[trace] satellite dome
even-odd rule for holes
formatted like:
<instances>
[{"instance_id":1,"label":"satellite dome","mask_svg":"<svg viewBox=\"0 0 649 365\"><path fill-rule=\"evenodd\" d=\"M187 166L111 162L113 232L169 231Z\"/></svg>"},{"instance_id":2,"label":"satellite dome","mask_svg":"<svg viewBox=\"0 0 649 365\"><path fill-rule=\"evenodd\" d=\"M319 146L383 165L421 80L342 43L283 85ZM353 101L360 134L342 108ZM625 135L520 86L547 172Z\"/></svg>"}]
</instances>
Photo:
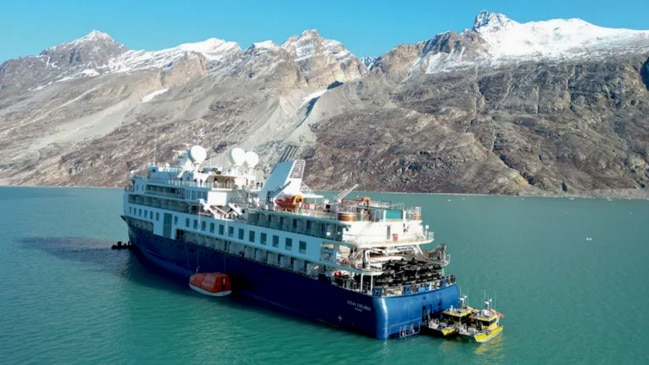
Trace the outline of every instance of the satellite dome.
<instances>
[{"instance_id":1,"label":"satellite dome","mask_svg":"<svg viewBox=\"0 0 649 365\"><path fill-rule=\"evenodd\" d=\"M188 156L191 161L195 163L200 164L205 160L207 156L207 152L206 149L201 146L196 145L191 147L188 151Z\"/></svg>"},{"instance_id":2,"label":"satellite dome","mask_svg":"<svg viewBox=\"0 0 649 365\"><path fill-rule=\"evenodd\" d=\"M249 168L254 168L257 164L259 162L259 158L257 154L256 153L252 151L247 151L245 157L245 165Z\"/></svg>"},{"instance_id":3,"label":"satellite dome","mask_svg":"<svg viewBox=\"0 0 649 365\"><path fill-rule=\"evenodd\" d=\"M230 153L229 155L230 161L234 166L241 166L246 160L246 153L243 149L239 148L234 148Z\"/></svg>"}]
</instances>

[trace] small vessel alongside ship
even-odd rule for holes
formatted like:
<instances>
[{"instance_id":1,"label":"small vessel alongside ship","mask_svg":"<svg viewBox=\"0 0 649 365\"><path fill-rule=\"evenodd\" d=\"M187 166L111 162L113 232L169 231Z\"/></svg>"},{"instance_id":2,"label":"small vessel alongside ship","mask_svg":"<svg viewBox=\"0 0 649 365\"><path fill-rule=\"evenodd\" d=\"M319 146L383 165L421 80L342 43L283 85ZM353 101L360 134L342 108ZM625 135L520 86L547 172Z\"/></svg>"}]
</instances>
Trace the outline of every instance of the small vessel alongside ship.
<instances>
[{"instance_id":1,"label":"small vessel alongside ship","mask_svg":"<svg viewBox=\"0 0 649 365\"><path fill-rule=\"evenodd\" d=\"M369 198L345 199L357 185L343 191L330 201L310 190L302 181L305 165L305 160L286 158L279 162L264 181L258 181L255 169L259 157L255 154L236 148L230 152L229 165L222 167L203 167L207 152L201 146L192 146L180 155L178 166L150 164L143 175L132 174L124 193L123 216L134 252L173 275L188 278L194 290L201 289L208 293L227 292L247 297L299 316L379 339L411 336L430 324L428 320L451 308L457 308L460 301L455 276L445 274L445 267L451 262L444 243L428 250L423 247L433 242L433 232L423 225L421 207L406 207L401 203L376 201ZM195 273L226 273L230 284L204 289Z\"/></svg>"},{"instance_id":2,"label":"small vessel alongside ship","mask_svg":"<svg viewBox=\"0 0 649 365\"><path fill-rule=\"evenodd\" d=\"M491 299L486 299L484 308L480 310L476 310L470 317L470 321L458 327L458 333L463 340L480 343L489 341L502 333L503 329L500 319L505 317L502 314L492 308L491 307Z\"/></svg>"},{"instance_id":3,"label":"small vessel alongside ship","mask_svg":"<svg viewBox=\"0 0 649 365\"><path fill-rule=\"evenodd\" d=\"M452 307L444 311L437 317L429 319L426 327L424 327L426 333L430 334L437 337L450 338L460 337L463 340L471 342L486 342L499 335L504 330L500 320L505 316L492 308L490 299L485 299L485 308L481 310L466 305L466 296L460 296L460 306L456 308Z\"/></svg>"},{"instance_id":4,"label":"small vessel alongside ship","mask_svg":"<svg viewBox=\"0 0 649 365\"><path fill-rule=\"evenodd\" d=\"M440 314L439 317L430 318L424 330L434 336L448 338L453 337L459 334L459 328L465 324L469 323L471 320L471 316L475 314L476 309L468 306L465 304L466 296L460 296L460 305L457 307L451 307Z\"/></svg>"}]
</instances>

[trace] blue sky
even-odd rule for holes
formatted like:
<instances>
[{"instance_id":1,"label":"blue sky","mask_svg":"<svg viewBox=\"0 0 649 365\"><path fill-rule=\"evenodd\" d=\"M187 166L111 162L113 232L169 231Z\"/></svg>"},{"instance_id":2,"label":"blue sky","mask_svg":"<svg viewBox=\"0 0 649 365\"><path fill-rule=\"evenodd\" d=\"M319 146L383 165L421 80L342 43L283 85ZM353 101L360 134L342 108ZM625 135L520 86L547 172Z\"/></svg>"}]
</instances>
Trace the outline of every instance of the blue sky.
<instances>
[{"instance_id":1,"label":"blue sky","mask_svg":"<svg viewBox=\"0 0 649 365\"><path fill-rule=\"evenodd\" d=\"M239 0L229 1L207 0L186 1L167 0L0 0L0 62L21 56L36 55L45 48L82 37L94 29L110 34L115 40L131 49L157 50L172 47L182 43L201 41L212 37L237 42L243 49L255 42L270 40L280 44L292 35L300 34L304 29L317 29L323 37L340 41L357 56L379 56L400 44L421 42L447 30L461 31L472 26L475 16L482 10L500 12L519 22L564 18L580 18L599 26L649 30L649 0L589 0L546 0L536 1L514 0L419 0L380 1L342 0L297 1L293 0Z\"/></svg>"}]
</instances>

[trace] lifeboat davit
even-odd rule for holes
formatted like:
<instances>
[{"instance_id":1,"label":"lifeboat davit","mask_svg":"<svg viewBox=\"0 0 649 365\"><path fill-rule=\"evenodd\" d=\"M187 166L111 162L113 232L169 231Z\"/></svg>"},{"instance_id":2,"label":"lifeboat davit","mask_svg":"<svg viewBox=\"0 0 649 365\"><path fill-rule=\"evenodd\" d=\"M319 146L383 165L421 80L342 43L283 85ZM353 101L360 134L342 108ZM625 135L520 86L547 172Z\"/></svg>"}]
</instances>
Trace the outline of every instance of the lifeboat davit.
<instances>
[{"instance_id":1,"label":"lifeboat davit","mask_svg":"<svg viewBox=\"0 0 649 365\"><path fill-rule=\"evenodd\" d=\"M214 272L210 273L196 273L190 277L189 284L190 288L202 294L210 296L228 296L231 292L231 282L228 275L220 272Z\"/></svg>"}]
</instances>

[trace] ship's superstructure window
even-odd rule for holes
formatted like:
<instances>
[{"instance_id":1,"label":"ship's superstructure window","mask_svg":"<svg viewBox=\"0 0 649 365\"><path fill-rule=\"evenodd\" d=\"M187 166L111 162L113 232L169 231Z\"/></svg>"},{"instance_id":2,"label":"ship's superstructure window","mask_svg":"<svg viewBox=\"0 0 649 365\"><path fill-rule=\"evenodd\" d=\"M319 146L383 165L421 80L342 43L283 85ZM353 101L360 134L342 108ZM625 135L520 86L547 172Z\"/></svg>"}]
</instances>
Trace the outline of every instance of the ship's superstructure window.
<instances>
[{"instance_id":1,"label":"ship's superstructure window","mask_svg":"<svg viewBox=\"0 0 649 365\"><path fill-rule=\"evenodd\" d=\"M254 242L255 238L255 231L251 230L249 232L249 242Z\"/></svg>"},{"instance_id":2,"label":"ship's superstructure window","mask_svg":"<svg viewBox=\"0 0 649 365\"><path fill-rule=\"evenodd\" d=\"M186 228L189 228L190 222L189 224L190 220L191 219L187 218L185 220L185 224Z\"/></svg>"},{"instance_id":3,"label":"ship's superstructure window","mask_svg":"<svg viewBox=\"0 0 649 365\"><path fill-rule=\"evenodd\" d=\"M304 254L306 254L306 242L301 240L299 242L299 253Z\"/></svg>"},{"instance_id":4,"label":"ship's superstructure window","mask_svg":"<svg viewBox=\"0 0 649 365\"><path fill-rule=\"evenodd\" d=\"M156 212L155 215L156 219L155 217L156 221L159 221L160 217L159 219L159 212Z\"/></svg>"},{"instance_id":5,"label":"ship's superstructure window","mask_svg":"<svg viewBox=\"0 0 649 365\"><path fill-rule=\"evenodd\" d=\"M153 211L149 211L149 218L152 219L153 219Z\"/></svg>"},{"instance_id":6,"label":"ship's superstructure window","mask_svg":"<svg viewBox=\"0 0 649 365\"><path fill-rule=\"evenodd\" d=\"M286 238L285 241L285 249L289 251L293 250L292 249L292 239L290 238Z\"/></svg>"},{"instance_id":7,"label":"ship's superstructure window","mask_svg":"<svg viewBox=\"0 0 649 365\"><path fill-rule=\"evenodd\" d=\"M267 234L263 232L260 235L260 241L261 245L266 245L267 243Z\"/></svg>"},{"instance_id":8,"label":"ship's superstructure window","mask_svg":"<svg viewBox=\"0 0 649 365\"><path fill-rule=\"evenodd\" d=\"M228 235L229 237L233 237L234 233L234 227L230 226L228 228Z\"/></svg>"},{"instance_id":9,"label":"ship's superstructure window","mask_svg":"<svg viewBox=\"0 0 649 365\"><path fill-rule=\"evenodd\" d=\"M204 231L206 230L206 223L207 222L203 221L201 223L201 230Z\"/></svg>"},{"instance_id":10,"label":"ship's superstructure window","mask_svg":"<svg viewBox=\"0 0 649 365\"><path fill-rule=\"evenodd\" d=\"M279 247L279 237L277 235L273 235L272 246L276 248Z\"/></svg>"},{"instance_id":11,"label":"ship's superstructure window","mask_svg":"<svg viewBox=\"0 0 649 365\"><path fill-rule=\"evenodd\" d=\"M238 234L238 238L241 240L245 239L244 238L244 229L240 228L239 227Z\"/></svg>"},{"instance_id":12,"label":"ship's superstructure window","mask_svg":"<svg viewBox=\"0 0 649 365\"><path fill-rule=\"evenodd\" d=\"M198 222L195 218L193 221L193 228L196 229L198 228Z\"/></svg>"},{"instance_id":13,"label":"ship's superstructure window","mask_svg":"<svg viewBox=\"0 0 649 365\"><path fill-rule=\"evenodd\" d=\"M219 229L218 231L219 235L223 235L224 233L224 225L222 224L219 225Z\"/></svg>"},{"instance_id":14,"label":"ship's superstructure window","mask_svg":"<svg viewBox=\"0 0 649 365\"><path fill-rule=\"evenodd\" d=\"M216 223L212 222L210 224L210 232L213 233L214 233L215 229L215 224Z\"/></svg>"},{"instance_id":15,"label":"ship's superstructure window","mask_svg":"<svg viewBox=\"0 0 649 365\"><path fill-rule=\"evenodd\" d=\"M178 217L176 216L174 216L174 225L178 225Z\"/></svg>"}]
</instances>

